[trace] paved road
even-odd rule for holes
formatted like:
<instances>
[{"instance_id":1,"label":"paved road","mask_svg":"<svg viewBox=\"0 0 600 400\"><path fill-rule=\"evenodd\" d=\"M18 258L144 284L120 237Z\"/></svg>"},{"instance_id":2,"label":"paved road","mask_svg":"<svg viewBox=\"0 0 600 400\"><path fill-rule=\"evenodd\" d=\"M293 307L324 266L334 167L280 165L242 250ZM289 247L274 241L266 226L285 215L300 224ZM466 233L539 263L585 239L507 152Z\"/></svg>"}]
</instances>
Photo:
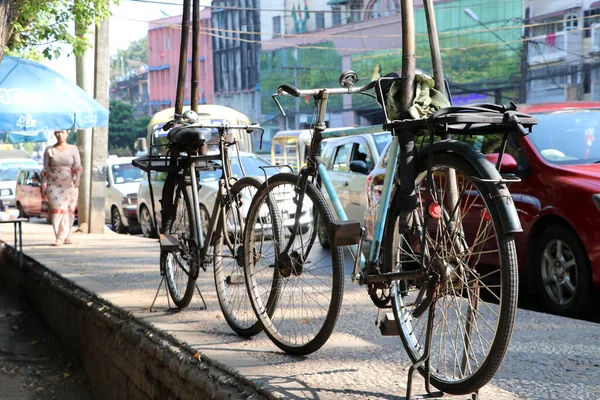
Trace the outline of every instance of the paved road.
<instances>
[{"instance_id":1,"label":"paved road","mask_svg":"<svg viewBox=\"0 0 600 400\"><path fill-rule=\"evenodd\" d=\"M101 235L75 235L75 245L54 248L49 245L52 237L51 226L30 223L24 225L25 240L24 252L50 268L158 327L168 331L209 357L238 370L245 376L284 398L313 399L402 399L404 394L409 363L398 337L382 337L374 324L377 312L364 289L347 282L342 313L332 337L321 350L307 357L294 357L281 353L263 333L250 340L243 340L231 332L221 315L215 293L212 275L208 273L200 274L199 285L208 304L208 311L199 311L199 297L195 297L190 308L181 312L167 310L167 299L163 290L157 300L155 313L148 310L159 282L158 265L159 254L157 241L139 237L109 233ZM600 399L599 381L600 373L600 323L574 320L520 309L514 337L507 358L494 380L480 392L483 399ZM11 232L3 226L0 230L0 239L11 242ZM420 380L417 376L415 393L425 393Z\"/></svg>"}]
</instances>

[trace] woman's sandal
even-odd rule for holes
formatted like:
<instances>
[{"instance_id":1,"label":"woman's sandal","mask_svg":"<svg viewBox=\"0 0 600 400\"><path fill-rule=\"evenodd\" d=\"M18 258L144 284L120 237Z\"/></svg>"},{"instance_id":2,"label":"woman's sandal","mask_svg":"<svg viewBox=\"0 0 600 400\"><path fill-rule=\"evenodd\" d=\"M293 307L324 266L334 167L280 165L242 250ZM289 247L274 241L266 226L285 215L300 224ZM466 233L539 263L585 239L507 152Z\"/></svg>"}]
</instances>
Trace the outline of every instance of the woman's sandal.
<instances>
[{"instance_id":1,"label":"woman's sandal","mask_svg":"<svg viewBox=\"0 0 600 400\"><path fill-rule=\"evenodd\" d=\"M52 244L52 246L61 246L63 243L64 242L60 239L55 240Z\"/></svg>"},{"instance_id":2,"label":"woman's sandal","mask_svg":"<svg viewBox=\"0 0 600 400\"><path fill-rule=\"evenodd\" d=\"M68 237L64 240L64 244L71 244L73 243L71 239Z\"/></svg>"}]
</instances>

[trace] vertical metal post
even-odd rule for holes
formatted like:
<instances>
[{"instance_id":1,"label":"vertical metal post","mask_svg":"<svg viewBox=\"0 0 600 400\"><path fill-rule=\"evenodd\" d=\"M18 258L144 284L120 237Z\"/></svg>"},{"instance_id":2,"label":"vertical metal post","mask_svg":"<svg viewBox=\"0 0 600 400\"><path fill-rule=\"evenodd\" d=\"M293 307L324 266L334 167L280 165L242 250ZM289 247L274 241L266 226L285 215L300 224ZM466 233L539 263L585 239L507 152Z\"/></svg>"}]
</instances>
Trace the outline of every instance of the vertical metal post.
<instances>
[{"instance_id":1,"label":"vertical metal post","mask_svg":"<svg viewBox=\"0 0 600 400\"><path fill-rule=\"evenodd\" d=\"M191 89L191 109L197 112L198 110L198 96L199 74L199 45L200 11L199 0L193 0L193 10L192 33L192 68L191 72L192 76Z\"/></svg>"},{"instance_id":2,"label":"vertical metal post","mask_svg":"<svg viewBox=\"0 0 600 400\"><path fill-rule=\"evenodd\" d=\"M424 0L423 4L424 8L428 33L432 63L432 67L435 84L435 88L443 94L446 95L446 90L444 82L444 77L439 44L438 34L432 0Z\"/></svg>"},{"instance_id":3,"label":"vertical metal post","mask_svg":"<svg viewBox=\"0 0 600 400\"><path fill-rule=\"evenodd\" d=\"M401 7L402 31L402 78L399 82L401 86L398 101L400 111L404 113L410 108L413 96L413 87L416 63L416 55L414 15L414 8L412 0L401 0Z\"/></svg>"},{"instance_id":4,"label":"vertical metal post","mask_svg":"<svg viewBox=\"0 0 600 400\"><path fill-rule=\"evenodd\" d=\"M530 8L526 7L524 11L523 30L523 42L521 51L520 70L519 101L522 104L526 103L527 99L527 93L528 63L528 57L529 33L530 29L528 28L530 12Z\"/></svg>"},{"instance_id":5,"label":"vertical metal post","mask_svg":"<svg viewBox=\"0 0 600 400\"><path fill-rule=\"evenodd\" d=\"M181 40L179 66L175 108L175 118L179 118L181 116L182 112L185 88L185 80L187 64L187 51L189 40L189 31L190 9L190 0L183 0L183 8L182 23Z\"/></svg>"}]
</instances>

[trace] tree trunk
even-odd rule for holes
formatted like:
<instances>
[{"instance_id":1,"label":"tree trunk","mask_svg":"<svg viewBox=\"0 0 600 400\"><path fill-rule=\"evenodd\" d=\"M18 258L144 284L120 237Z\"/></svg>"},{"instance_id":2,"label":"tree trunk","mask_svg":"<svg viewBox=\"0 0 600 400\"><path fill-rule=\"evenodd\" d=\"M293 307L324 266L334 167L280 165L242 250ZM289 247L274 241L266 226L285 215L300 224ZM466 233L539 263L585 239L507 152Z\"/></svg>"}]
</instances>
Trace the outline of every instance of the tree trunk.
<instances>
[{"instance_id":1,"label":"tree trunk","mask_svg":"<svg viewBox=\"0 0 600 400\"><path fill-rule=\"evenodd\" d=\"M6 41L8 37L9 28L12 18L13 0L0 0L0 60L1 62L4 52L4 48Z\"/></svg>"}]
</instances>

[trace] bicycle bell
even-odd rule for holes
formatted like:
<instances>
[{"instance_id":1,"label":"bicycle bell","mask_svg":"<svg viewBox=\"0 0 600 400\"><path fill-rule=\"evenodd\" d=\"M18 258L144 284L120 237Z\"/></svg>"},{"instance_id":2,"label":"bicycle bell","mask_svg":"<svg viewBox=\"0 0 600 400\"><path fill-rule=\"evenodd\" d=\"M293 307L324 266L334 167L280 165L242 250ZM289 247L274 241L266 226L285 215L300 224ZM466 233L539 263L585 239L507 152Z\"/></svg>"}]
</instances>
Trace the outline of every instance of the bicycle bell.
<instances>
[{"instance_id":1,"label":"bicycle bell","mask_svg":"<svg viewBox=\"0 0 600 400\"><path fill-rule=\"evenodd\" d=\"M186 123L193 124L197 122L198 120L198 115L195 111L191 110L188 110L183 113L182 118Z\"/></svg>"}]
</instances>

